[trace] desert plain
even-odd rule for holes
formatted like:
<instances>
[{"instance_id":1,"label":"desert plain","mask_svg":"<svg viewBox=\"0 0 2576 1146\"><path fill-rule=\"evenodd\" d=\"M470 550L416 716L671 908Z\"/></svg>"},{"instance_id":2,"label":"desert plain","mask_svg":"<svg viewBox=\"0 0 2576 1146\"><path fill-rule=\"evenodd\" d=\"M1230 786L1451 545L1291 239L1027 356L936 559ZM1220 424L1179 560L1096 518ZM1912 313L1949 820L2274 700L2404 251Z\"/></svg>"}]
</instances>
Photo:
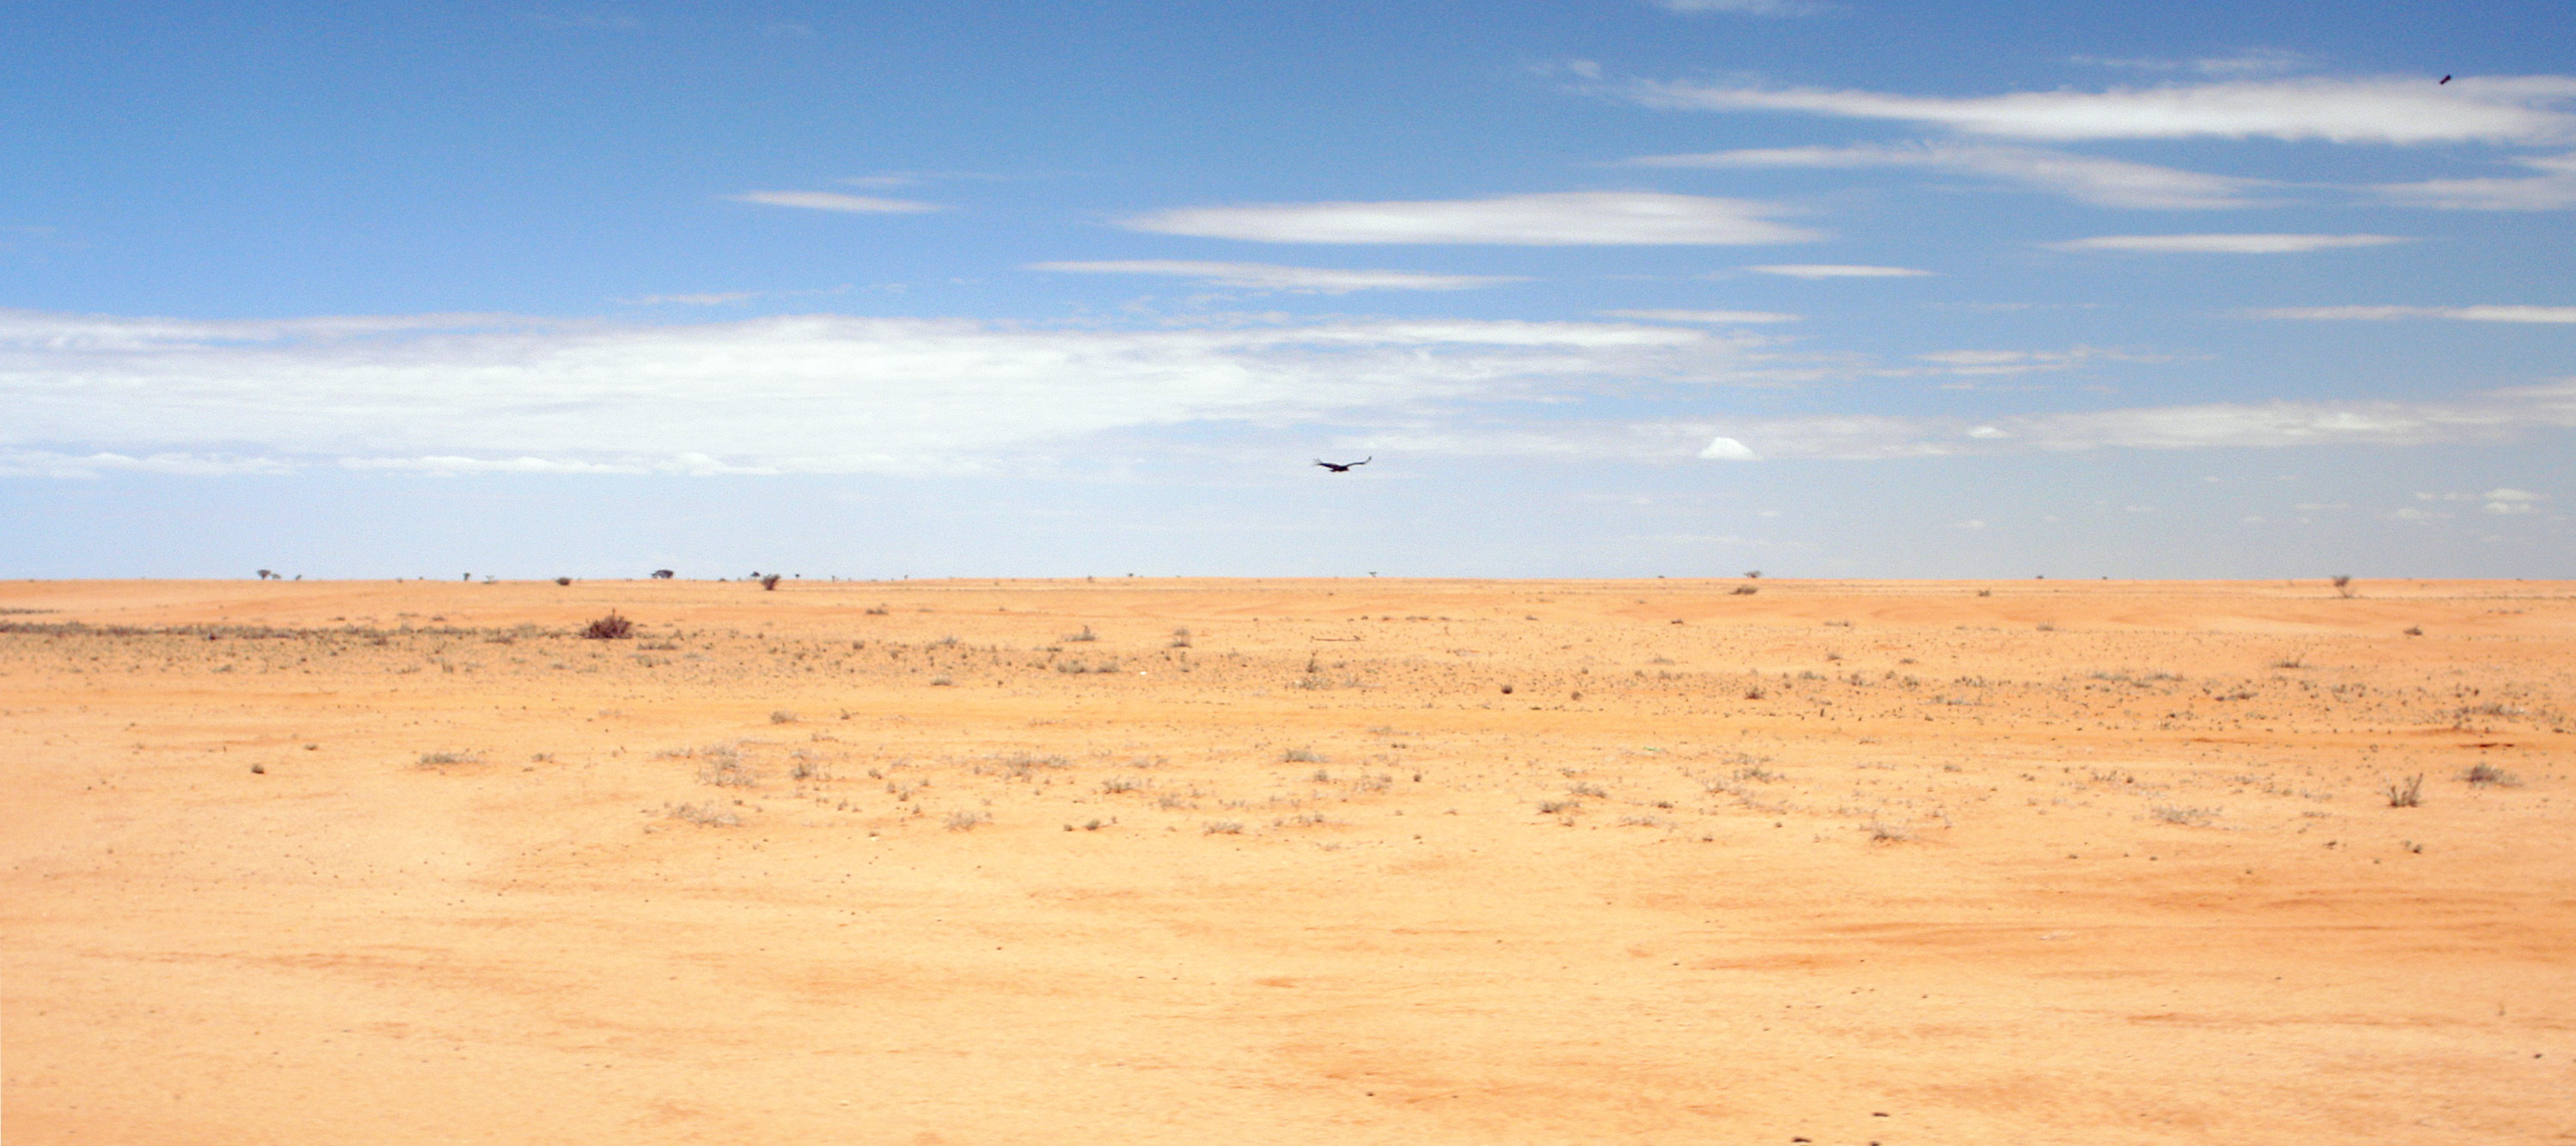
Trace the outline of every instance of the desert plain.
<instances>
[{"instance_id":1,"label":"desert plain","mask_svg":"<svg viewBox=\"0 0 2576 1146\"><path fill-rule=\"evenodd\" d=\"M1086 581L24 582L0 584L0 974L0 1132L8 1143L1802 1143L2576 1143L2576 584L2512 581L2034 582L1175 580ZM581 635L611 613L633 623L623 638Z\"/></svg>"}]
</instances>

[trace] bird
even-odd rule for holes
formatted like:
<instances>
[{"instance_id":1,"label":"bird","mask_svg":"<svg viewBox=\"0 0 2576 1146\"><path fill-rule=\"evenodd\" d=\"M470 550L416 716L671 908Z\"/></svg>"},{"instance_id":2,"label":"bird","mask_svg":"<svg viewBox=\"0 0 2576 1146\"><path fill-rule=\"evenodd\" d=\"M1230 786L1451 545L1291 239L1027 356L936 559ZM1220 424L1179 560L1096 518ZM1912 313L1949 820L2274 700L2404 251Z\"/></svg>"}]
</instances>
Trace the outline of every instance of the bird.
<instances>
[{"instance_id":1,"label":"bird","mask_svg":"<svg viewBox=\"0 0 2576 1146\"><path fill-rule=\"evenodd\" d=\"M1335 473L1347 472L1355 467L1367 464L1374 459L1372 454L1370 457L1354 463L1340 464L1326 462L1319 459L1314 462L1315 465L1323 467Z\"/></svg>"},{"instance_id":2,"label":"bird","mask_svg":"<svg viewBox=\"0 0 2576 1146\"><path fill-rule=\"evenodd\" d=\"M2437 87L2443 84L2446 84L2452 80L2453 76L2447 74L2437 83Z\"/></svg>"}]
</instances>

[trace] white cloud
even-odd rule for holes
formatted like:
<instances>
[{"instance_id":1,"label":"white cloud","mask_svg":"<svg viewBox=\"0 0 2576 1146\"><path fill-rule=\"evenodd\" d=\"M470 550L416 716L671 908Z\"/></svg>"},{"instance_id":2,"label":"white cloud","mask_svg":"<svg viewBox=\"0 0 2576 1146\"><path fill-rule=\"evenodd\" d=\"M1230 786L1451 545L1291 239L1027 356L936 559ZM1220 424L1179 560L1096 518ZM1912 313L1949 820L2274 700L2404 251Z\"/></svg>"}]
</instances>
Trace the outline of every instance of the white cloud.
<instances>
[{"instance_id":1,"label":"white cloud","mask_svg":"<svg viewBox=\"0 0 2576 1146\"><path fill-rule=\"evenodd\" d=\"M620 304L633 306L678 305L705 306L738 305L759 297L763 292L744 291L740 292L716 292L685 294L656 294L617 299Z\"/></svg>"},{"instance_id":2,"label":"white cloud","mask_svg":"<svg viewBox=\"0 0 2576 1146\"><path fill-rule=\"evenodd\" d=\"M2147 253L2220 253L2243 254L2300 253L2322 250L2380 246L2417 241L2408 237L2368 234L2334 235L2312 234L2250 234L2116 235L2040 244L2046 248L2064 251L2109 251Z\"/></svg>"},{"instance_id":3,"label":"white cloud","mask_svg":"<svg viewBox=\"0 0 2576 1146\"><path fill-rule=\"evenodd\" d=\"M2451 179L2381 185L2371 188L2385 201L2404 205L2445 209L2486 210L2561 210L2576 208L2576 153L2556 156L2515 158L2512 162L2540 171L2541 175L2518 178Z\"/></svg>"},{"instance_id":4,"label":"white cloud","mask_svg":"<svg viewBox=\"0 0 2576 1146\"><path fill-rule=\"evenodd\" d=\"M1782 204L1649 192L1578 192L1508 196L1475 200L1261 204L1173 209L1120 221L1128 229L1158 233L1277 242L1346 244L1441 243L1553 246L1570 245L1727 245L1802 242L1822 237L1819 233L1774 222L1768 217L1790 212Z\"/></svg>"},{"instance_id":5,"label":"white cloud","mask_svg":"<svg viewBox=\"0 0 2576 1146\"><path fill-rule=\"evenodd\" d=\"M1520 276L1448 275L1399 271L1296 267L1254 263L1163 260L1129 260L1123 261L1053 262L1029 264L1026 269L1055 272L1164 275L1184 277L1215 285L1247 289L1332 294L1375 289L1450 291L1532 281Z\"/></svg>"},{"instance_id":6,"label":"white cloud","mask_svg":"<svg viewBox=\"0 0 2576 1146\"><path fill-rule=\"evenodd\" d=\"M731 196L735 200L768 205L852 213L916 213L946 210L944 206L932 203L830 192L795 191L754 191Z\"/></svg>"},{"instance_id":7,"label":"white cloud","mask_svg":"<svg viewBox=\"0 0 2576 1146\"><path fill-rule=\"evenodd\" d=\"M1744 269L1769 274L1809 279L1857 277L1862 278L1929 276L1935 272L1908 268L1859 265L1823 264L1752 265Z\"/></svg>"},{"instance_id":8,"label":"white cloud","mask_svg":"<svg viewBox=\"0 0 2576 1146\"><path fill-rule=\"evenodd\" d=\"M1719 436L1713 438L1697 455L1702 459L1747 461L1759 459L1759 455L1740 441L1731 437Z\"/></svg>"},{"instance_id":9,"label":"white cloud","mask_svg":"<svg viewBox=\"0 0 2576 1146\"><path fill-rule=\"evenodd\" d=\"M2103 58L2080 55L2069 58L2074 63L2129 70L2154 71L2190 71L2205 75L2232 76L2271 75L2310 69L2317 61L2305 54L2279 49L2249 48L2230 55L2183 60L2156 58Z\"/></svg>"},{"instance_id":10,"label":"white cloud","mask_svg":"<svg viewBox=\"0 0 2576 1146\"><path fill-rule=\"evenodd\" d=\"M1892 145L1815 146L1640 157L1629 164L1665 168L1834 168L1911 167L1969 173L2027 186L2101 206L2156 209L2204 209L2261 205L2255 193L2274 185L2262 180L2213 175L2039 148L1980 144L1916 143Z\"/></svg>"},{"instance_id":11,"label":"white cloud","mask_svg":"<svg viewBox=\"0 0 2576 1146\"><path fill-rule=\"evenodd\" d=\"M2061 141L2100 139L2262 138L2384 144L2467 143L2545 144L2576 140L2576 117L2561 108L2576 97L2576 77L2545 75L2518 77L2464 77L2444 86L2414 77L2267 79L2084 91L2062 90L1972 97L1929 97L1846 90L1725 87L1683 82L1638 82L1630 90L1634 98L1651 106L1688 110L1777 111L1921 123L1978 135Z\"/></svg>"},{"instance_id":12,"label":"white cloud","mask_svg":"<svg viewBox=\"0 0 2576 1146\"><path fill-rule=\"evenodd\" d=\"M1916 354L1915 359L1936 364L1942 373L1958 376L1993 376L2066 369L2097 359L2122 362L2165 361L2163 357L2078 345L2066 351L1956 350ZM2012 436L1992 426L1981 426L1969 431L1971 437L2007 437ZM1900 371L1881 371L1885 373L1904 373Z\"/></svg>"},{"instance_id":13,"label":"white cloud","mask_svg":"<svg viewBox=\"0 0 2576 1146\"><path fill-rule=\"evenodd\" d=\"M2436 318L2470 321L2533 323L2576 323L2576 306L2480 305L2458 307L2384 306L2345 306L2272 308L2251 311L2257 317L2302 320L2354 321L2386 321L2414 318Z\"/></svg>"},{"instance_id":14,"label":"white cloud","mask_svg":"<svg viewBox=\"0 0 2576 1146\"><path fill-rule=\"evenodd\" d=\"M1800 321L1802 316L1788 313L1755 311L1669 309L1635 309L1631 310L1609 310L1594 312L1600 316L1648 321L1717 324L1762 324Z\"/></svg>"},{"instance_id":15,"label":"white cloud","mask_svg":"<svg viewBox=\"0 0 2576 1146\"><path fill-rule=\"evenodd\" d=\"M1776 17L1789 17L1810 15L1833 10L1834 6L1814 0L1652 0L1657 6L1677 14L1690 15L1721 13Z\"/></svg>"},{"instance_id":16,"label":"white cloud","mask_svg":"<svg viewBox=\"0 0 2576 1146\"><path fill-rule=\"evenodd\" d=\"M230 323L0 312L0 446L9 473L232 467L323 463L432 472L930 472L1015 464L1089 435L1212 420L1293 426L1328 419L1393 418L1463 403L1516 403L1640 379L1708 383L1754 375L1765 339L1677 327L1598 322L1348 321L1120 330L1033 329L974 321L798 316L678 325L506 322L480 316Z\"/></svg>"},{"instance_id":17,"label":"white cloud","mask_svg":"<svg viewBox=\"0 0 2576 1146\"><path fill-rule=\"evenodd\" d=\"M1721 423L1675 422L1669 431L1678 441L1695 441L1722 433L1766 457L1869 459L2037 452L2054 453L2112 449L2278 448L2311 445L2405 446L2504 439L2540 429L2576 429L2576 380L2546 385L2497 390L2447 402L2288 402L2131 408L2040 414L1978 420L1851 415Z\"/></svg>"}]
</instances>

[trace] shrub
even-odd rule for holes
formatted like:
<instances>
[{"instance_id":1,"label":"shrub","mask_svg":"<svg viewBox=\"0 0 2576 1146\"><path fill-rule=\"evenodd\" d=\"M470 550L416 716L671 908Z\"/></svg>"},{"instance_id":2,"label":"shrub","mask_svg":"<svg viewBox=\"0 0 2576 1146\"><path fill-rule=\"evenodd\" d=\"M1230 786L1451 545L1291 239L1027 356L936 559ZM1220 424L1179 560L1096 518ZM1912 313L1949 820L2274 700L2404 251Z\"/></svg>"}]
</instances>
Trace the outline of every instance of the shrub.
<instances>
[{"instance_id":1,"label":"shrub","mask_svg":"<svg viewBox=\"0 0 2576 1146\"><path fill-rule=\"evenodd\" d=\"M1203 823L1203 834L1230 834L1239 835L1243 833L1244 825L1239 821L1208 821Z\"/></svg>"},{"instance_id":2,"label":"shrub","mask_svg":"<svg viewBox=\"0 0 2576 1146\"><path fill-rule=\"evenodd\" d=\"M946 830L958 832L969 831L981 824L991 821L990 813L982 811L957 810L947 813L942 823Z\"/></svg>"},{"instance_id":3,"label":"shrub","mask_svg":"<svg viewBox=\"0 0 2576 1146\"><path fill-rule=\"evenodd\" d=\"M765 591L774 591L781 579L781 575L773 573L762 576L760 580Z\"/></svg>"},{"instance_id":4,"label":"shrub","mask_svg":"<svg viewBox=\"0 0 2576 1146\"><path fill-rule=\"evenodd\" d=\"M2519 779L2512 773L2484 763L2471 766L2464 774L2462 778L2472 785L2518 786Z\"/></svg>"},{"instance_id":5,"label":"shrub","mask_svg":"<svg viewBox=\"0 0 2576 1146\"><path fill-rule=\"evenodd\" d=\"M583 631L581 636L586 639L602 640L611 639L627 639L633 635L632 622L613 611L607 616L594 620Z\"/></svg>"},{"instance_id":6,"label":"shrub","mask_svg":"<svg viewBox=\"0 0 2576 1146\"><path fill-rule=\"evenodd\" d=\"M434 766L477 763L480 758L470 753L443 751L423 754L417 759L420 766Z\"/></svg>"},{"instance_id":7,"label":"shrub","mask_svg":"<svg viewBox=\"0 0 2576 1146\"><path fill-rule=\"evenodd\" d=\"M782 709L775 709L769 716L769 721L774 724L796 723L799 717L793 711Z\"/></svg>"},{"instance_id":8,"label":"shrub","mask_svg":"<svg viewBox=\"0 0 2576 1146\"><path fill-rule=\"evenodd\" d=\"M1748 585L1738 585L1731 591L1733 595L1752 595L1759 592L1758 586Z\"/></svg>"},{"instance_id":9,"label":"shrub","mask_svg":"<svg viewBox=\"0 0 2576 1146\"><path fill-rule=\"evenodd\" d=\"M555 583L561 586L569 586L572 582L572 578L565 576L560 576L555 579Z\"/></svg>"},{"instance_id":10,"label":"shrub","mask_svg":"<svg viewBox=\"0 0 2576 1146\"><path fill-rule=\"evenodd\" d=\"M1327 758L1310 747L1299 747L1286 750L1282 755L1282 763L1311 763L1320 764L1328 762Z\"/></svg>"},{"instance_id":11,"label":"shrub","mask_svg":"<svg viewBox=\"0 0 2576 1146\"><path fill-rule=\"evenodd\" d=\"M1086 624L1078 632L1061 636L1059 640L1066 643L1093 642L1099 639L1096 633Z\"/></svg>"},{"instance_id":12,"label":"shrub","mask_svg":"<svg viewBox=\"0 0 2576 1146\"><path fill-rule=\"evenodd\" d=\"M2341 596L2348 598L2354 595L2349 585L2352 579L2349 575L2335 575L2331 579L2332 584L2337 590Z\"/></svg>"},{"instance_id":13,"label":"shrub","mask_svg":"<svg viewBox=\"0 0 2576 1146\"><path fill-rule=\"evenodd\" d=\"M739 815L714 801L698 805L684 804L668 807L667 818L679 820L700 826L738 826L741 822Z\"/></svg>"},{"instance_id":14,"label":"shrub","mask_svg":"<svg viewBox=\"0 0 2576 1146\"><path fill-rule=\"evenodd\" d=\"M2424 775L2420 773L2405 781L2389 783L2384 790L2390 807L2413 807L2420 806L2420 791Z\"/></svg>"}]
</instances>

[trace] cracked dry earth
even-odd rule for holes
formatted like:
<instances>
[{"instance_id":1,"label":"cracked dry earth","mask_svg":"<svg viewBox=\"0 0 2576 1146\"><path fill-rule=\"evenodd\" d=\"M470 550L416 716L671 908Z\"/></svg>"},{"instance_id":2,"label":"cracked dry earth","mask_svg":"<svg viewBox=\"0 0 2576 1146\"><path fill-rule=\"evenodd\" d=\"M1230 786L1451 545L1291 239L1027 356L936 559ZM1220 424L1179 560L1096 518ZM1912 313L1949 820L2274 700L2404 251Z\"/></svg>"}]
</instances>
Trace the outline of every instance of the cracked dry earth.
<instances>
[{"instance_id":1,"label":"cracked dry earth","mask_svg":"<svg viewBox=\"0 0 2576 1146\"><path fill-rule=\"evenodd\" d=\"M2576 585L2527 582L2180 583L1228 581L785 583L0 583L0 1018L0 1128L9 1143L1790 1143L2576 1142ZM636 625L627 640L577 635L612 609Z\"/></svg>"}]
</instances>

